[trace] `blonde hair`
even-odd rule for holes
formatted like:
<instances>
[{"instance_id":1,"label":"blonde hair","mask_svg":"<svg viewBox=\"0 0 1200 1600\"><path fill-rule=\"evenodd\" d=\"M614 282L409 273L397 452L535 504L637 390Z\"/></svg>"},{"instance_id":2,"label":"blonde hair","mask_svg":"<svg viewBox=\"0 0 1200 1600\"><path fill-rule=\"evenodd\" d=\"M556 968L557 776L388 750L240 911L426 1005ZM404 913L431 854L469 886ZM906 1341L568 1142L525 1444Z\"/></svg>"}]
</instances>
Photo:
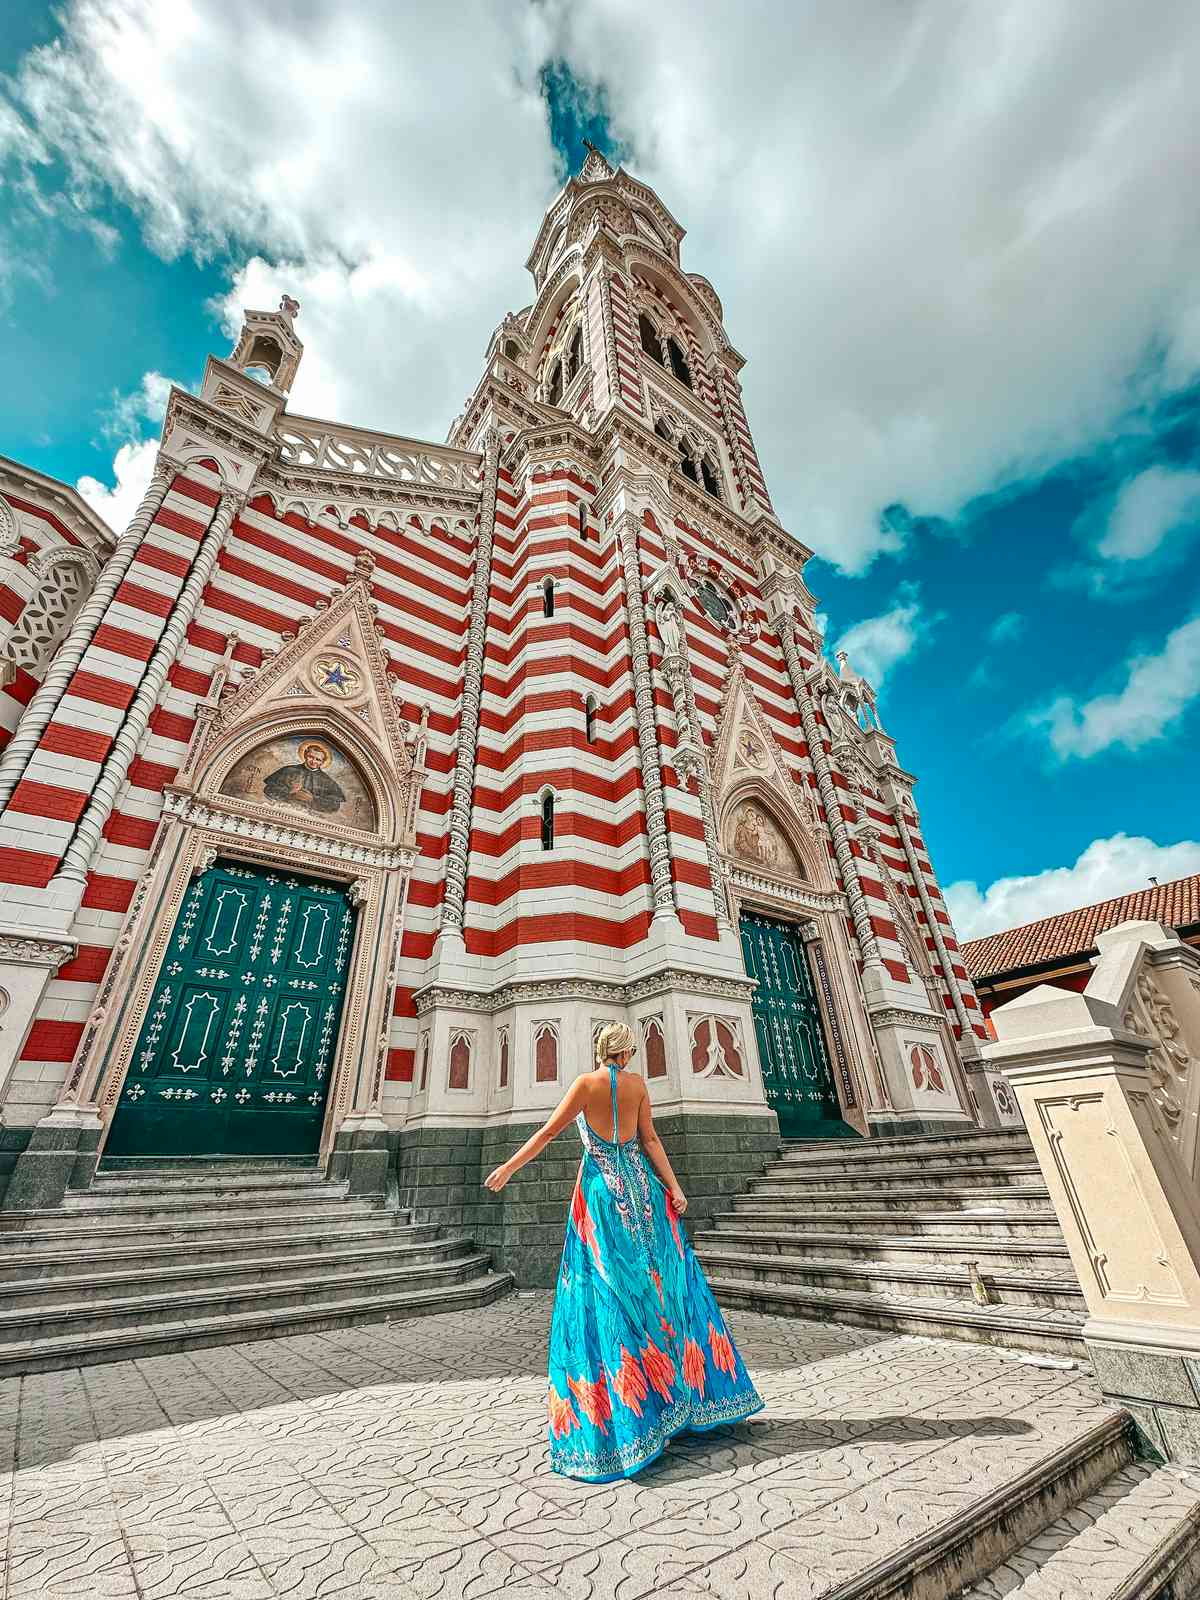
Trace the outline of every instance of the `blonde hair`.
<instances>
[{"instance_id":1,"label":"blonde hair","mask_svg":"<svg viewBox=\"0 0 1200 1600\"><path fill-rule=\"evenodd\" d=\"M597 1037L595 1058L597 1066L603 1066L609 1058L620 1052L636 1053L636 1044L633 1032L629 1026L622 1022L612 1022L601 1028Z\"/></svg>"}]
</instances>

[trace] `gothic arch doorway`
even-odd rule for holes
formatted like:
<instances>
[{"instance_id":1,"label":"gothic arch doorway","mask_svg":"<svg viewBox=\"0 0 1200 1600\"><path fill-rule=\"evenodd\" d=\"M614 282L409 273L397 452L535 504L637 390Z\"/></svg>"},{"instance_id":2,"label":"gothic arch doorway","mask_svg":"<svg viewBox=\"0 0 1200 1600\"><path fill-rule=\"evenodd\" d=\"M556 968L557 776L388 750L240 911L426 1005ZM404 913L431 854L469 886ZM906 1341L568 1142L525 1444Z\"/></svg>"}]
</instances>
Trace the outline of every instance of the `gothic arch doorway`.
<instances>
[{"instance_id":1,"label":"gothic arch doorway","mask_svg":"<svg viewBox=\"0 0 1200 1600\"><path fill-rule=\"evenodd\" d=\"M337 1047L355 915L345 886L281 870L222 859L195 878L183 900L118 1099L105 1149L105 1164L183 1158L316 1157Z\"/></svg>"}]
</instances>

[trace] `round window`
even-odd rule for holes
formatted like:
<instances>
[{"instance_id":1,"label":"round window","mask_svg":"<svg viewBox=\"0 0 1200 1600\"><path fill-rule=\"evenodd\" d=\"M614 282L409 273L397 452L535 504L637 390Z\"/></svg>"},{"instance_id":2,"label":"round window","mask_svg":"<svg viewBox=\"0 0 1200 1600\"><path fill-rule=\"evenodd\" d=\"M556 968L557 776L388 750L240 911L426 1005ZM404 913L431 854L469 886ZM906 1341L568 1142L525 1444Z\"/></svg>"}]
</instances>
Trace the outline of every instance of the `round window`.
<instances>
[{"instance_id":1,"label":"round window","mask_svg":"<svg viewBox=\"0 0 1200 1600\"><path fill-rule=\"evenodd\" d=\"M733 607L722 591L710 580L705 580L695 591L697 601L708 616L721 626L727 627L733 619Z\"/></svg>"}]
</instances>

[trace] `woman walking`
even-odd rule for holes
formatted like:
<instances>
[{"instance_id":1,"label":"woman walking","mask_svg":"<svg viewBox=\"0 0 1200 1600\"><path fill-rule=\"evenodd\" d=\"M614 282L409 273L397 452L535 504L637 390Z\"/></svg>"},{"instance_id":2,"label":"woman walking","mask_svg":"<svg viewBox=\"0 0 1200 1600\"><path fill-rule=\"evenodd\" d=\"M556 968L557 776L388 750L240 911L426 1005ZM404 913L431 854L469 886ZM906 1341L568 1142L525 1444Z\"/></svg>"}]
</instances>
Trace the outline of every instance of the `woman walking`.
<instances>
[{"instance_id":1,"label":"woman walking","mask_svg":"<svg viewBox=\"0 0 1200 1600\"><path fill-rule=\"evenodd\" d=\"M660 1454L672 1436L739 1421L760 1410L763 1404L745 1369L679 1220L687 1204L653 1124L647 1085L623 1070L635 1052L633 1033L624 1023L603 1027L597 1042L597 1068L577 1079L543 1127L485 1180L496 1193L574 1119L585 1148L569 1212L550 1333L548 1415L551 1462L557 1472L599 1483L633 1475Z\"/></svg>"}]
</instances>

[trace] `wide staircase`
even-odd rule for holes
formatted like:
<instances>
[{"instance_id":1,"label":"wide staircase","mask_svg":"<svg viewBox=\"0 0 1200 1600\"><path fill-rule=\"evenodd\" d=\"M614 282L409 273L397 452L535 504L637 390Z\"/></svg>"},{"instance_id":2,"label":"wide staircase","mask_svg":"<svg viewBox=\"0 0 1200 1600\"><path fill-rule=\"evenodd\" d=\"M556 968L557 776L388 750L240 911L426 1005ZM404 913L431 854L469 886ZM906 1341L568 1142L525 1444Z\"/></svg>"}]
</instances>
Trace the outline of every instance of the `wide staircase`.
<instances>
[{"instance_id":1,"label":"wide staircase","mask_svg":"<svg viewBox=\"0 0 1200 1600\"><path fill-rule=\"evenodd\" d=\"M349 1197L344 1184L326 1182L314 1167L235 1162L182 1172L178 1166L99 1175L91 1189L70 1195L60 1209L0 1213L0 1377L211 1345L484 1305L513 1286L511 1274L492 1272L489 1257L464 1237L447 1237L381 1201Z\"/></svg>"},{"instance_id":2,"label":"wide staircase","mask_svg":"<svg viewBox=\"0 0 1200 1600\"><path fill-rule=\"evenodd\" d=\"M1082 1356L1083 1297L1028 1137L1022 1131L844 1141L785 1142L778 1156L733 1204L733 1209L696 1231L695 1245L719 1300L727 1306L848 1323L879 1330L965 1339L1066 1356Z\"/></svg>"}]
</instances>

